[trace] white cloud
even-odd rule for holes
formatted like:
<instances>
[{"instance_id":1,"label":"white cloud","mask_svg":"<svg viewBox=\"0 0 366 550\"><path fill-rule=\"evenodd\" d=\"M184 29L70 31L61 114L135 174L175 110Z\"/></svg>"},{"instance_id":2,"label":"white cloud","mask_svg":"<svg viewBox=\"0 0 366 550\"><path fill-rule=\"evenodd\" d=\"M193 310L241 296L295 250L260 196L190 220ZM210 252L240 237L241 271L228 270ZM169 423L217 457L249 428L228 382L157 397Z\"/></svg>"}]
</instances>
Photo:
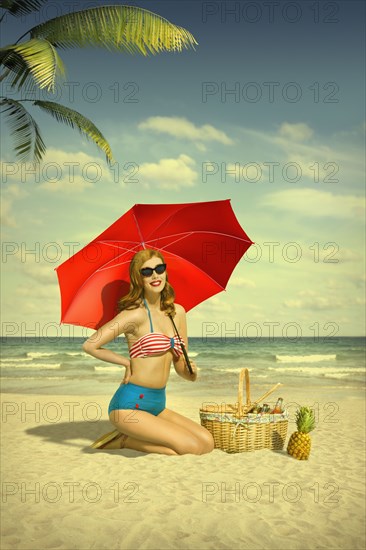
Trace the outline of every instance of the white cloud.
<instances>
[{"instance_id":1,"label":"white cloud","mask_svg":"<svg viewBox=\"0 0 366 550\"><path fill-rule=\"evenodd\" d=\"M313 217L354 218L358 218L363 219L365 212L365 198L352 195L336 195L327 191L320 191L309 188L303 188L301 189L293 189L267 194L262 200L262 205L279 210L288 211L298 215Z\"/></svg>"},{"instance_id":2,"label":"white cloud","mask_svg":"<svg viewBox=\"0 0 366 550\"><path fill-rule=\"evenodd\" d=\"M366 121L363 121L353 127L340 130L336 131L333 135L335 138L339 138L345 141L350 142L350 140L354 141L355 139L358 140L363 139L366 131Z\"/></svg>"},{"instance_id":3,"label":"white cloud","mask_svg":"<svg viewBox=\"0 0 366 550\"><path fill-rule=\"evenodd\" d=\"M54 240L50 241L44 240L39 240L30 244L26 242L18 242L10 243L15 245L14 250L11 246L7 251L5 263L13 257L26 269L30 269L30 266L35 266L32 268L36 278L40 276L43 280L42 269L45 274L48 270L53 271L54 268L62 263L78 252L84 245L95 237L94 233L92 237L84 240L80 239L77 243L74 239L71 243L66 243L60 240Z\"/></svg>"},{"instance_id":4,"label":"white cloud","mask_svg":"<svg viewBox=\"0 0 366 550\"><path fill-rule=\"evenodd\" d=\"M364 252L363 254L358 251L357 251L343 247L341 247L338 252L334 255L337 259L339 255L339 261L343 263L346 262L360 262L360 261L364 262ZM332 257L327 258L327 255L333 250L332 249L331 247L327 253L323 252L325 258L324 261L327 261L332 259Z\"/></svg>"},{"instance_id":5,"label":"white cloud","mask_svg":"<svg viewBox=\"0 0 366 550\"><path fill-rule=\"evenodd\" d=\"M202 152L206 152L207 151L207 147L202 143L197 143L195 144L197 149Z\"/></svg>"},{"instance_id":6,"label":"white cloud","mask_svg":"<svg viewBox=\"0 0 366 550\"><path fill-rule=\"evenodd\" d=\"M56 286L52 288L48 285L48 286L41 284L36 286L38 288L27 286L23 286L21 285L16 288L15 294L22 297L28 297L34 300L45 299L49 302L51 300L55 300L59 299L59 291Z\"/></svg>"},{"instance_id":7,"label":"white cloud","mask_svg":"<svg viewBox=\"0 0 366 550\"><path fill-rule=\"evenodd\" d=\"M161 189L178 190L182 188L194 186L197 178L197 172L190 167L196 164L195 163L194 159L182 153L178 158L163 158L157 163L144 163L139 166L139 175L143 178L143 182L147 187L151 182L157 187Z\"/></svg>"},{"instance_id":8,"label":"white cloud","mask_svg":"<svg viewBox=\"0 0 366 550\"><path fill-rule=\"evenodd\" d=\"M364 288L366 283L366 276L365 274L361 275L351 274L349 277L350 282L356 286L358 288Z\"/></svg>"},{"instance_id":9,"label":"white cloud","mask_svg":"<svg viewBox=\"0 0 366 550\"><path fill-rule=\"evenodd\" d=\"M285 307L295 309L325 310L335 310L333 309L348 307L350 304L350 300L343 299L338 295L337 291L332 295L319 294L311 289L298 291L296 299L285 300L284 303Z\"/></svg>"},{"instance_id":10,"label":"white cloud","mask_svg":"<svg viewBox=\"0 0 366 550\"><path fill-rule=\"evenodd\" d=\"M237 276L239 277L234 277L229 280L229 286L242 287L255 288L256 286L255 282L251 280L246 279L243 277L241 277Z\"/></svg>"},{"instance_id":11,"label":"white cloud","mask_svg":"<svg viewBox=\"0 0 366 550\"><path fill-rule=\"evenodd\" d=\"M339 289L333 288L327 288L322 295L312 290L304 290L297 293L297 297L294 299L290 299L283 302L284 306L290 309L317 310L346 310L354 306L364 306L365 302L364 296L360 297L356 296L339 295ZM327 296L325 293L326 291L331 291ZM337 314L337 322L339 322L339 318Z\"/></svg>"},{"instance_id":12,"label":"white cloud","mask_svg":"<svg viewBox=\"0 0 366 550\"><path fill-rule=\"evenodd\" d=\"M13 227L17 227L17 224L14 216L11 211L12 207L12 201L7 197L2 197L1 202L1 224L4 226Z\"/></svg>"},{"instance_id":13,"label":"white cloud","mask_svg":"<svg viewBox=\"0 0 366 550\"><path fill-rule=\"evenodd\" d=\"M43 181L38 187L50 192L77 193L79 194L94 187L95 185L113 182L113 175L106 162L97 157L94 157L83 152L68 153L62 150L58 150L49 148L41 165L41 174Z\"/></svg>"},{"instance_id":14,"label":"white cloud","mask_svg":"<svg viewBox=\"0 0 366 550\"><path fill-rule=\"evenodd\" d=\"M97 157L94 157L83 152L75 152L71 153L58 149L48 148L42 162L38 163L4 163L3 171L10 182L19 183L35 186L37 190L42 189L50 192L75 193L79 194L101 183L113 183L118 171L116 167L112 170L108 167L106 162Z\"/></svg>"},{"instance_id":15,"label":"white cloud","mask_svg":"<svg viewBox=\"0 0 366 550\"><path fill-rule=\"evenodd\" d=\"M313 130L305 124L301 123L295 124L283 123L275 133L242 128L243 138L262 145L262 149L265 150L263 142L268 145L271 154L263 155L254 160L261 166L263 177L260 181L269 182L269 169L274 176L274 181L283 179L282 169L285 173L284 177L299 184L306 178L310 179L312 183L319 184L319 183L336 184L347 179L364 184L364 152L359 142L353 144L347 136L340 143L336 133L328 139L326 144L313 135ZM277 162L278 166L270 167L263 164ZM287 165L288 163L296 163L295 167Z\"/></svg>"},{"instance_id":16,"label":"white cloud","mask_svg":"<svg viewBox=\"0 0 366 550\"><path fill-rule=\"evenodd\" d=\"M339 300L335 300L332 298L321 296L312 297L301 299L285 300L284 304L287 308L298 309L323 310L338 309L336 308L342 307L342 302Z\"/></svg>"},{"instance_id":17,"label":"white cloud","mask_svg":"<svg viewBox=\"0 0 366 550\"><path fill-rule=\"evenodd\" d=\"M310 139L313 135L313 130L305 123L295 123L291 124L291 123L284 122L280 127L278 133L282 137L298 142L306 141Z\"/></svg>"},{"instance_id":18,"label":"white cloud","mask_svg":"<svg viewBox=\"0 0 366 550\"><path fill-rule=\"evenodd\" d=\"M45 263L41 264L33 263L26 264L24 269L26 278L29 277L34 280L43 285L45 284L50 285L58 285L57 279L57 275L53 268L58 264L50 263Z\"/></svg>"},{"instance_id":19,"label":"white cloud","mask_svg":"<svg viewBox=\"0 0 366 550\"><path fill-rule=\"evenodd\" d=\"M223 313L232 312L232 307L227 301L223 301L221 297L213 296L204 303L201 308L201 312L204 312L208 316L214 313L222 314ZM210 318L209 316L205 319Z\"/></svg>"},{"instance_id":20,"label":"white cloud","mask_svg":"<svg viewBox=\"0 0 366 550\"><path fill-rule=\"evenodd\" d=\"M19 183L13 183L6 187L4 186L1 192L1 199L0 203L1 207L1 222L2 226L13 227L18 227L18 225L15 214L12 210L14 202L29 195L25 190L21 188Z\"/></svg>"},{"instance_id":21,"label":"white cloud","mask_svg":"<svg viewBox=\"0 0 366 550\"><path fill-rule=\"evenodd\" d=\"M208 124L203 125L199 127L195 125L184 117L171 117L157 116L155 117L149 117L138 125L138 128L144 130L151 130L158 133L164 133L180 139L184 139L195 142L198 148L202 151L202 142L218 142L227 145L231 145L234 143L232 139L228 137L226 133Z\"/></svg>"},{"instance_id":22,"label":"white cloud","mask_svg":"<svg viewBox=\"0 0 366 550\"><path fill-rule=\"evenodd\" d=\"M37 282L40 285L57 285L58 281L56 271L53 269L60 264L61 260L55 262L53 256L48 262L47 257L48 251L51 255L51 249L46 248L40 243L33 243L33 245L28 247L22 245L27 243L20 243L21 245L14 254L9 252L9 258L15 258L18 266L11 266L12 273L21 273L22 279L23 281L27 281L30 279ZM52 246L52 253L57 252L56 248ZM60 246L60 252L62 249Z\"/></svg>"},{"instance_id":23,"label":"white cloud","mask_svg":"<svg viewBox=\"0 0 366 550\"><path fill-rule=\"evenodd\" d=\"M273 143L281 148L284 154L284 159L276 173L287 180L292 181L303 181L303 178L308 178L314 183L338 183L344 176L344 171L347 161L351 161L353 169L358 167L355 158L350 159L348 155L329 146L318 142L314 139L310 140L313 135L313 131L306 125L298 124L289 125L285 123L280 128L277 135L273 136ZM310 143L303 143L306 141Z\"/></svg>"},{"instance_id":24,"label":"white cloud","mask_svg":"<svg viewBox=\"0 0 366 550\"><path fill-rule=\"evenodd\" d=\"M308 179L315 183L338 183L344 175L344 170L348 161L352 164L352 170L359 176L362 171L361 162L354 153L352 158L348 154L324 144L315 142L313 129L305 123L293 123L283 122L279 127L277 133L261 132L245 129L244 133L256 141L262 140L270 144L271 149L278 147L284 158L279 157L278 153L273 157L267 157L262 161L263 156L255 161L244 164L238 162L229 164L227 169L233 172L227 174L238 182L242 179L253 183L270 183L283 180L292 183L300 183Z\"/></svg>"}]
</instances>

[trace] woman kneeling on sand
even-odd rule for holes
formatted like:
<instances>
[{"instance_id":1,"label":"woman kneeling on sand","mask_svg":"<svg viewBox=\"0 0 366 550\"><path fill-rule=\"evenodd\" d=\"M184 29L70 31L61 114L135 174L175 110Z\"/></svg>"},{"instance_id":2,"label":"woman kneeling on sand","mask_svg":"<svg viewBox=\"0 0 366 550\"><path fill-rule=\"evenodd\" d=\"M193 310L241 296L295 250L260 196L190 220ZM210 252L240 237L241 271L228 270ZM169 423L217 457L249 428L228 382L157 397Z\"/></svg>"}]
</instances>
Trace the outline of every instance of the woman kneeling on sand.
<instances>
[{"instance_id":1,"label":"woman kneeling on sand","mask_svg":"<svg viewBox=\"0 0 366 550\"><path fill-rule=\"evenodd\" d=\"M170 372L171 360L178 375L190 381L195 381L197 377L197 368L193 360L191 363L193 374L189 372L185 364L181 343L188 349L187 338L186 313L182 306L174 303L174 291L168 280L164 258L157 250L145 249L135 254L130 265L130 292L119 300L119 312L114 319L104 325L83 344L83 351L99 359L126 367L125 376L121 384L111 399L108 410L109 418L116 430L98 439L91 447L96 448L127 448L145 452L173 455L209 453L214 449L213 437L209 431L197 423L165 407L166 401L165 391ZM126 335L130 359L102 347L122 333ZM175 335L172 321L168 315L175 317L175 323L180 336Z\"/></svg>"}]
</instances>

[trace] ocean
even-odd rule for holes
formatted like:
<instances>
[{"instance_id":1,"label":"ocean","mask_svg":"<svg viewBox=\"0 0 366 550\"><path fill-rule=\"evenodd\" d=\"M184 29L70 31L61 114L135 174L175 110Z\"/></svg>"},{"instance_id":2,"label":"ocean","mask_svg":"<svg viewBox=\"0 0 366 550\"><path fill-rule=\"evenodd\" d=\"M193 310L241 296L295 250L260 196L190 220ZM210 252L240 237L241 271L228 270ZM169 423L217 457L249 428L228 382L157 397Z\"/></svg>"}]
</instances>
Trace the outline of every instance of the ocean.
<instances>
[{"instance_id":1,"label":"ocean","mask_svg":"<svg viewBox=\"0 0 366 550\"><path fill-rule=\"evenodd\" d=\"M199 377L195 383L187 382L177 375L172 366L167 392L206 396L219 395L224 390L236 397L240 370L244 367L249 368L252 393L257 397L280 381L285 388L298 387L351 388L365 388L365 337L329 337L325 338L305 337L293 339L285 338L211 338L191 337L189 341L189 354L197 365ZM65 395L113 395L124 376L124 367L98 360L82 351L83 338L2 337L1 342L1 392L6 393ZM124 337L120 337L105 346L128 357L127 346Z\"/></svg>"}]
</instances>

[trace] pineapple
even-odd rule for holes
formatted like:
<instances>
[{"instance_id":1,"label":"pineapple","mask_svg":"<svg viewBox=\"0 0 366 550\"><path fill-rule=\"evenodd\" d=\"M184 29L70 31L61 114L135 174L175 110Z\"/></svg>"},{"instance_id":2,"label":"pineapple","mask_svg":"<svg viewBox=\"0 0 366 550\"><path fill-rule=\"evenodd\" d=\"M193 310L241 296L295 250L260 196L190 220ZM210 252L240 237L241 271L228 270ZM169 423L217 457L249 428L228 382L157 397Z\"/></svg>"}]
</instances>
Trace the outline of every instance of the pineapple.
<instances>
[{"instance_id":1,"label":"pineapple","mask_svg":"<svg viewBox=\"0 0 366 550\"><path fill-rule=\"evenodd\" d=\"M288 454L299 460L306 460L309 458L311 446L311 439L308 433L315 428L315 421L314 412L308 407L301 407L296 412L296 422L298 431L294 432L291 436L287 448Z\"/></svg>"}]
</instances>

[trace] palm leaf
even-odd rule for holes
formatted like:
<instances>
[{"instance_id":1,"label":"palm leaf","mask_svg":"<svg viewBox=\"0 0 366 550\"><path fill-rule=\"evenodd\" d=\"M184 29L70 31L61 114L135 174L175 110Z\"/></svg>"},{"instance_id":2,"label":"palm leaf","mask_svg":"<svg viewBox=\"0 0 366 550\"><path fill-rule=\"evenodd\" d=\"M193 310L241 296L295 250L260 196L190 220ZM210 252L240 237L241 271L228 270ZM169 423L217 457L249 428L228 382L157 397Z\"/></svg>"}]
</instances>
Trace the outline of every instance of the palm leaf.
<instances>
[{"instance_id":1,"label":"palm leaf","mask_svg":"<svg viewBox=\"0 0 366 550\"><path fill-rule=\"evenodd\" d=\"M165 19L149 11L140 8L129 6L101 6L56 17L33 28L29 31L32 38L44 38L56 47L65 48L95 46L104 47L108 49L148 55L148 50L154 54L164 50L169 51L180 51L184 48L193 47L197 43L192 34L183 28L174 25Z\"/></svg>"},{"instance_id":2,"label":"palm leaf","mask_svg":"<svg viewBox=\"0 0 366 550\"><path fill-rule=\"evenodd\" d=\"M106 155L107 162L110 164L114 161L111 149L109 144L105 138L95 125L88 119L76 111L54 102L37 100L33 102L44 111L50 114L59 122L65 123L74 129L77 128L82 135L86 136L86 138L92 140Z\"/></svg>"},{"instance_id":3,"label":"palm leaf","mask_svg":"<svg viewBox=\"0 0 366 550\"><path fill-rule=\"evenodd\" d=\"M15 16L20 16L39 10L42 6L47 0L2 0L0 3L0 8L6 9L10 13Z\"/></svg>"},{"instance_id":4,"label":"palm leaf","mask_svg":"<svg viewBox=\"0 0 366 550\"><path fill-rule=\"evenodd\" d=\"M43 141L37 124L33 118L23 106L18 101L7 98L0 100L0 107L4 113L8 114L8 121L11 131L15 138L15 150L20 162L24 162L32 155L36 162L40 161L46 149L46 147Z\"/></svg>"},{"instance_id":5,"label":"palm leaf","mask_svg":"<svg viewBox=\"0 0 366 550\"><path fill-rule=\"evenodd\" d=\"M12 74L11 87L18 85L18 89L24 86L28 87L36 82L40 89L47 88L48 91L54 92L56 78L65 75L65 69L62 61L53 45L46 40L34 38L24 43L16 45L11 45L0 49L0 64L11 70Z\"/></svg>"}]
</instances>

